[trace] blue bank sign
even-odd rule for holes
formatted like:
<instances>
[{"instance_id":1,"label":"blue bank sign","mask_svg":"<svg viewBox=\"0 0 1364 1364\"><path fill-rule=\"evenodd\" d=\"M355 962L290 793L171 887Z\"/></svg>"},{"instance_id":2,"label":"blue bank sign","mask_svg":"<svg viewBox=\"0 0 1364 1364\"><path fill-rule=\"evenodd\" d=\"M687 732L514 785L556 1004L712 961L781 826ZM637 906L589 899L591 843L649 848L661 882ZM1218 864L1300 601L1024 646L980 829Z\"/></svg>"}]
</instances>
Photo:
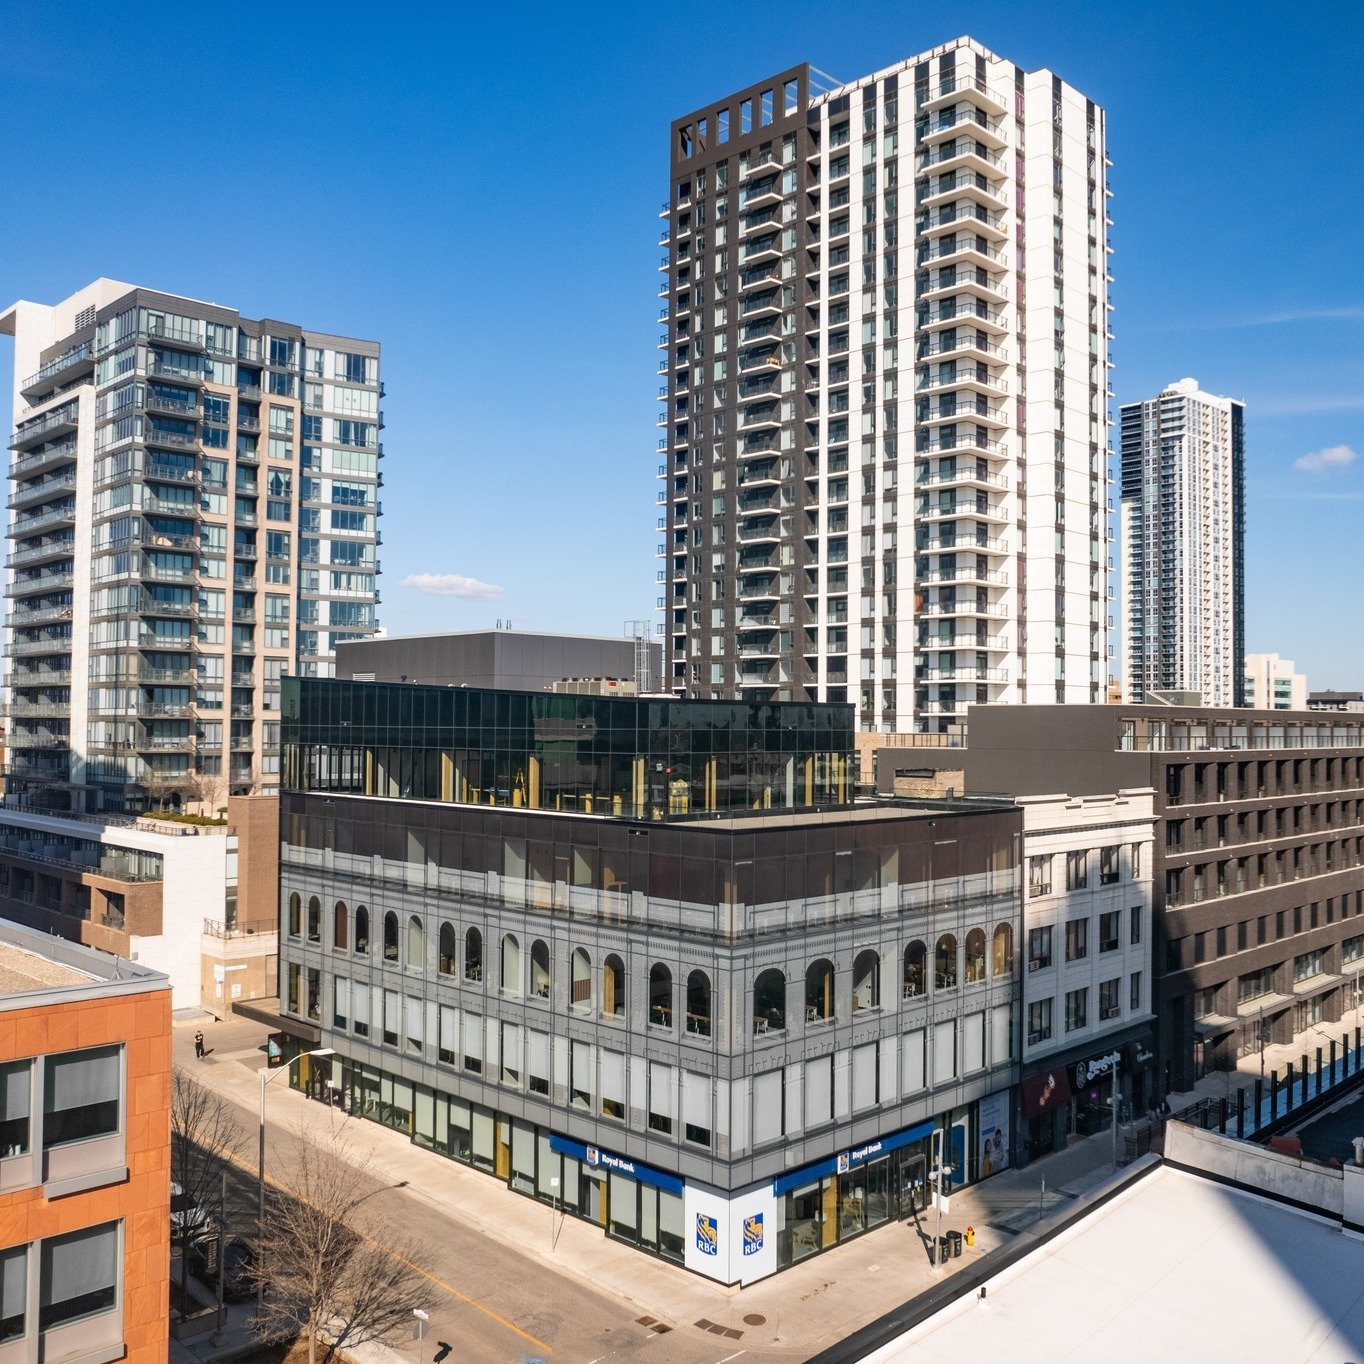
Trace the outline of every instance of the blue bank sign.
<instances>
[{"instance_id":1,"label":"blue bank sign","mask_svg":"<svg viewBox=\"0 0 1364 1364\"><path fill-rule=\"evenodd\" d=\"M780 1195L829 1174L843 1174L886 1156L892 1151L928 1137L935 1129L934 1122L926 1122L848 1150L829 1158L783 1175L773 1181L773 1193Z\"/></svg>"},{"instance_id":2,"label":"blue bank sign","mask_svg":"<svg viewBox=\"0 0 1364 1364\"><path fill-rule=\"evenodd\" d=\"M681 1196L684 1190L684 1183L682 1179L594 1146L551 1134L549 1141L551 1150L574 1157L590 1167L600 1168L634 1179L639 1182Z\"/></svg>"}]
</instances>

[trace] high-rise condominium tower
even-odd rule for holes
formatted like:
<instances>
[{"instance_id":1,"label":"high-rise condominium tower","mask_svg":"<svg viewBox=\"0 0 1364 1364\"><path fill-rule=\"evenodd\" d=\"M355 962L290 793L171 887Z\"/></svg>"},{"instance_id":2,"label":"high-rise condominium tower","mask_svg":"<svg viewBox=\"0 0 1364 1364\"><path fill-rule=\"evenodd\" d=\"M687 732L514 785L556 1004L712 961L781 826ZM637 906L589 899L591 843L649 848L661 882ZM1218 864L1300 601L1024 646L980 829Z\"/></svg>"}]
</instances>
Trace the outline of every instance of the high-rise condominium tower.
<instances>
[{"instance_id":1,"label":"high-rise condominium tower","mask_svg":"<svg viewBox=\"0 0 1364 1364\"><path fill-rule=\"evenodd\" d=\"M1244 404L1202 392L1194 379L1182 379L1149 400L1121 406L1122 610L1126 700L1139 703L1155 690L1200 692L1202 705L1229 706L1245 704L1243 549L1244 513Z\"/></svg>"},{"instance_id":2,"label":"high-rise condominium tower","mask_svg":"<svg viewBox=\"0 0 1364 1364\"><path fill-rule=\"evenodd\" d=\"M217 808L232 794L278 789L280 676L329 674L335 642L374 633L380 432L379 346L272 321L250 322L231 309L101 279L53 307L22 301L0 314L0 332L15 337L15 379L7 576L8 802L46 809L135 811L176 798Z\"/></svg>"},{"instance_id":3,"label":"high-rise condominium tower","mask_svg":"<svg viewBox=\"0 0 1364 1364\"><path fill-rule=\"evenodd\" d=\"M669 200L664 207L662 494L661 582L670 687L697 696L854 701L862 729L943 730L975 702L1086 702L1103 700L1108 645L1106 473L1107 237L1104 111L1048 71L1027 72L963 38L843 86L802 65L679 119L672 127Z\"/></svg>"}]
</instances>

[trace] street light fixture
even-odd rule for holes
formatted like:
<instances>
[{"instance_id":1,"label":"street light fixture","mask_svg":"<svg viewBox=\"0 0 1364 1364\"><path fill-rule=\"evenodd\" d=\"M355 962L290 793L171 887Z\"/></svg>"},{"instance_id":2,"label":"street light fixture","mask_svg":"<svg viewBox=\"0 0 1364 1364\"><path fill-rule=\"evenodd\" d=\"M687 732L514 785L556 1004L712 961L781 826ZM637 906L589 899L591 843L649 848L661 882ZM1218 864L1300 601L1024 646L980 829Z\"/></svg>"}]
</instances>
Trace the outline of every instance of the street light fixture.
<instances>
[{"instance_id":1,"label":"street light fixture","mask_svg":"<svg viewBox=\"0 0 1364 1364\"><path fill-rule=\"evenodd\" d=\"M267 1084L279 1075L288 1073L294 1064L305 1058L322 1058L336 1055L335 1048L323 1047L300 1053L275 1070L261 1070L258 1139L258 1241L257 1254L261 1253L264 1245L265 1209L265 1097ZM257 1303L258 1314L263 1313L264 1279L258 1278Z\"/></svg>"}]
</instances>

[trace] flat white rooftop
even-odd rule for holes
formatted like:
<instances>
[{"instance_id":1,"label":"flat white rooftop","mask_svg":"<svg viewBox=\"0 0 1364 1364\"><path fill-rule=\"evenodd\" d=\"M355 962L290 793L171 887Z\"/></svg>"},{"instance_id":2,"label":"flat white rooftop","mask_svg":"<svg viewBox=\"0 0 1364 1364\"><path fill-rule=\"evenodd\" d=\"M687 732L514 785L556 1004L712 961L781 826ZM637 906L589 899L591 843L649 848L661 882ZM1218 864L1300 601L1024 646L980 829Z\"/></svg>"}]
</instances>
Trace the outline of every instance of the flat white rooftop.
<instances>
[{"instance_id":1,"label":"flat white rooftop","mask_svg":"<svg viewBox=\"0 0 1364 1364\"><path fill-rule=\"evenodd\" d=\"M1163 1166L989 1282L986 1302L969 1294L866 1358L877 1361L961 1360L965 1361L1160 1360L1184 1359L1328 1363L1364 1359L1364 1240L1340 1233L1339 1224Z\"/></svg>"}]
</instances>

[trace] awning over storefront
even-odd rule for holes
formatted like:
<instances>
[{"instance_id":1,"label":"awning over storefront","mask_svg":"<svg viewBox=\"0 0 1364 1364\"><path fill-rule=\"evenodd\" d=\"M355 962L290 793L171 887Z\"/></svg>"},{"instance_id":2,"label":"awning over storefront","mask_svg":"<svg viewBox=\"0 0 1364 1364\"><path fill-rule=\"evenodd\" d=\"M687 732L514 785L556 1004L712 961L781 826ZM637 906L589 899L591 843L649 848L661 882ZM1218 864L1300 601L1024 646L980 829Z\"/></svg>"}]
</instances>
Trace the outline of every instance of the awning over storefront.
<instances>
[{"instance_id":1,"label":"awning over storefront","mask_svg":"<svg viewBox=\"0 0 1364 1364\"><path fill-rule=\"evenodd\" d=\"M1215 1037L1224 1035L1235 1030L1238 1025L1239 1019L1218 1015L1204 1015L1194 1020L1193 1028L1195 1033L1201 1037Z\"/></svg>"},{"instance_id":2,"label":"awning over storefront","mask_svg":"<svg viewBox=\"0 0 1364 1364\"><path fill-rule=\"evenodd\" d=\"M1344 977L1340 975L1318 975L1293 986L1293 995L1299 999L1312 997L1330 990L1343 981Z\"/></svg>"},{"instance_id":3,"label":"awning over storefront","mask_svg":"<svg viewBox=\"0 0 1364 1364\"><path fill-rule=\"evenodd\" d=\"M317 1046L321 1038L320 1029L305 1022L282 1014L278 996L253 1000L237 1000L232 1002L233 1013L264 1024L277 1031L284 1032L312 1046Z\"/></svg>"},{"instance_id":4,"label":"awning over storefront","mask_svg":"<svg viewBox=\"0 0 1364 1364\"><path fill-rule=\"evenodd\" d=\"M1056 1109L1067 1103L1072 1095L1066 1065L1056 1065L1037 1074L1023 1080L1021 1088L1021 1110L1023 1118L1028 1119Z\"/></svg>"},{"instance_id":5,"label":"awning over storefront","mask_svg":"<svg viewBox=\"0 0 1364 1364\"><path fill-rule=\"evenodd\" d=\"M1263 1014L1271 1014L1282 1010L1294 1002L1293 996L1278 994L1269 994L1239 1005L1237 1011L1239 1018L1253 1018Z\"/></svg>"}]
</instances>

